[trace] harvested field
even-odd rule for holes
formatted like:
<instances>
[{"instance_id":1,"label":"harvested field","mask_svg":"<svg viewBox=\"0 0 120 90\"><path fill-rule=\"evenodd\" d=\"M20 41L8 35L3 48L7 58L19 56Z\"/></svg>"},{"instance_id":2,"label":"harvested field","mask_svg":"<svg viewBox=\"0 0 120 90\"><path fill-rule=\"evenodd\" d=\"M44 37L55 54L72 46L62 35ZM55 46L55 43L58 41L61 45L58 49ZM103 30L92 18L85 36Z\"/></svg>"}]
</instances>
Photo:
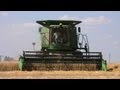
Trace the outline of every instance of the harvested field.
<instances>
[{"instance_id":1,"label":"harvested field","mask_svg":"<svg viewBox=\"0 0 120 90\"><path fill-rule=\"evenodd\" d=\"M107 72L101 71L19 71L18 69L17 62L0 62L0 79L120 79L120 64L108 64L108 67Z\"/></svg>"},{"instance_id":2,"label":"harvested field","mask_svg":"<svg viewBox=\"0 0 120 90\"><path fill-rule=\"evenodd\" d=\"M24 71L25 72L19 71L8 71L10 72L6 71L8 72L0 72L0 78L2 79L6 78L4 79L8 78L6 79L120 79L120 72L111 72L95 71L30 71L32 72Z\"/></svg>"}]
</instances>

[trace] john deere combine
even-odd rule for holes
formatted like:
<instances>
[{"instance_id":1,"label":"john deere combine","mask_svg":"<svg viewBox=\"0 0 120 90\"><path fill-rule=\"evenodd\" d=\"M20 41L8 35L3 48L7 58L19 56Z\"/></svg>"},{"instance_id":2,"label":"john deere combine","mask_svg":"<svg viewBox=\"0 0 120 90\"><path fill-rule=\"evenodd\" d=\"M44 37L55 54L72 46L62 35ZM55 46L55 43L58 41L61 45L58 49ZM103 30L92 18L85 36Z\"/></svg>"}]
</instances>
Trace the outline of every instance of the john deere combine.
<instances>
[{"instance_id":1,"label":"john deere combine","mask_svg":"<svg viewBox=\"0 0 120 90\"><path fill-rule=\"evenodd\" d=\"M100 52L90 52L89 49L89 45L88 41L87 36L81 33L81 30L79 26L77 29L76 25L80 23L81 23L81 21L67 20L44 20L42 21L35 21L39 24L43 26L39 28L39 29L41 44L41 50L39 51L23 51L23 55L19 57L19 66L20 70L42 70L40 71L47 70L106 70L106 62L102 57L102 53Z\"/></svg>"}]
</instances>

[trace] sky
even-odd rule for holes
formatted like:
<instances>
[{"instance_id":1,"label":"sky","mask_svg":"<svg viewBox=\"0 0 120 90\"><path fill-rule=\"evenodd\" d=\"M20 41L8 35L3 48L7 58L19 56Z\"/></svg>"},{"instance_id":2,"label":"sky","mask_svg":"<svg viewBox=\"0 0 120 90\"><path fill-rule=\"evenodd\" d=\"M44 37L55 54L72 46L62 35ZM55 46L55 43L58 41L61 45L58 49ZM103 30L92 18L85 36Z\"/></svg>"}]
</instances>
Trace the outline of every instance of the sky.
<instances>
[{"instance_id":1,"label":"sky","mask_svg":"<svg viewBox=\"0 0 120 90\"><path fill-rule=\"evenodd\" d=\"M103 56L103 59L108 60L106 61L116 63L120 63L120 34L120 11L0 11L0 55L6 56L5 55L13 57L19 57L19 55L22 55L24 49L25 50L31 50L34 48L33 47L32 43L35 42L36 43L35 48L35 50L40 50L40 36L38 32L38 28L41 26L35 22L38 20L53 20L51 19L57 20L61 19L62 20L78 20L82 21L82 23L78 25L77 24L77 28L79 26L81 27L81 31L82 33L87 35L91 52L102 52Z\"/></svg>"}]
</instances>

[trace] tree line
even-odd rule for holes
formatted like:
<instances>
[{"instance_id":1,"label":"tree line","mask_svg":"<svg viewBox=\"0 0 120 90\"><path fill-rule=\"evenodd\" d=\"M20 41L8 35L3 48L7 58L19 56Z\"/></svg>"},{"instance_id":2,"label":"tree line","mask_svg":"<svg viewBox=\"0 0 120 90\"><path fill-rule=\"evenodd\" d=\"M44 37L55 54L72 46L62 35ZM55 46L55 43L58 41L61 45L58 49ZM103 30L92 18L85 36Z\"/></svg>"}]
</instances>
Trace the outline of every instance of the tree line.
<instances>
[{"instance_id":1,"label":"tree line","mask_svg":"<svg viewBox=\"0 0 120 90\"><path fill-rule=\"evenodd\" d=\"M0 55L0 61L9 61L14 60L14 58L9 56L4 56Z\"/></svg>"}]
</instances>

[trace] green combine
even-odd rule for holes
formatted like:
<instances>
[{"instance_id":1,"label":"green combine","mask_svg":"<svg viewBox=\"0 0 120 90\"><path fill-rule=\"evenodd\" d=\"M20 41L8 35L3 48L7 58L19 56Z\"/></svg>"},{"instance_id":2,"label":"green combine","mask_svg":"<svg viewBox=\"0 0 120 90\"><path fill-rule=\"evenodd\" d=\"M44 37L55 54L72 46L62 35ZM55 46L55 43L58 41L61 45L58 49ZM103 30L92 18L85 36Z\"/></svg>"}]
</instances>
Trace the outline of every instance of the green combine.
<instances>
[{"instance_id":1,"label":"green combine","mask_svg":"<svg viewBox=\"0 0 120 90\"><path fill-rule=\"evenodd\" d=\"M72 70L85 70L89 71L98 70L102 70L106 71L106 62L102 57L102 53L100 52L90 52L89 47L88 38L87 40L87 35L85 35L81 33L81 29L80 27L76 27L76 25L81 23L81 21L67 20L44 20L42 21L37 21L35 22L43 26L39 28L39 29L41 44L41 50L39 51L23 51L23 55L19 57L19 69L23 71L28 70L37 70L44 71L49 70L47 71L54 70L63 70L67 71Z\"/></svg>"}]
</instances>

